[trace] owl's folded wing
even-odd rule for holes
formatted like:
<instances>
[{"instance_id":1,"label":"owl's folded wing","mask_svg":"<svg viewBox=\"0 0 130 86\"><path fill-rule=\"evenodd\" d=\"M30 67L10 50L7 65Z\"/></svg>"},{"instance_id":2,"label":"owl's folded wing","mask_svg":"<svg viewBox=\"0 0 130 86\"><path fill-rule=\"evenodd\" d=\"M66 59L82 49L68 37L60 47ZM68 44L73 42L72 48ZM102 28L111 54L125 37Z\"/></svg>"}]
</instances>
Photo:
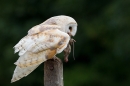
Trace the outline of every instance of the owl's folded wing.
<instances>
[{"instance_id":1,"label":"owl's folded wing","mask_svg":"<svg viewBox=\"0 0 130 86\"><path fill-rule=\"evenodd\" d=\"M56 54L61 52L66 48L68 43L70 39L69 35L57 29L48 29L40 33L32 35L28 35L22 39L21 39L19 43L14 46L15 50L15 52L19 52L19 55L20 57L15 64L21 67L24 67L35 64L36 63L40 63L48 59L53 57Z\"/></svg>"}]
</instances>

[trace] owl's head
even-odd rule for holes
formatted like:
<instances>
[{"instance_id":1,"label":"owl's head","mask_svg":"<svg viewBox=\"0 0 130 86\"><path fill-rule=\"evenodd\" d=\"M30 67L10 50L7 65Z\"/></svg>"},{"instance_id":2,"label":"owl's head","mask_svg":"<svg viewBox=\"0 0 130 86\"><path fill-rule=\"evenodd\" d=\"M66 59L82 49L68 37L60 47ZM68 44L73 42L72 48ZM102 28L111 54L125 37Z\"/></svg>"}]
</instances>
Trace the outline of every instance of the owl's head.
<instances>
[{"instance_id":1,"label":"owl's head","mask_svg":"<svg viewBox=\"0 0 130 86\"><path fill-rule=\"evenodd\" d=\"M44 22L44 24L57 25L61 27L61 29L60 30L70 35L70 36L74 36L76 34L77 30L77 22L71 17L62 15L60 16L55 16L50 18Z\"/></svg>"}]
</instances>

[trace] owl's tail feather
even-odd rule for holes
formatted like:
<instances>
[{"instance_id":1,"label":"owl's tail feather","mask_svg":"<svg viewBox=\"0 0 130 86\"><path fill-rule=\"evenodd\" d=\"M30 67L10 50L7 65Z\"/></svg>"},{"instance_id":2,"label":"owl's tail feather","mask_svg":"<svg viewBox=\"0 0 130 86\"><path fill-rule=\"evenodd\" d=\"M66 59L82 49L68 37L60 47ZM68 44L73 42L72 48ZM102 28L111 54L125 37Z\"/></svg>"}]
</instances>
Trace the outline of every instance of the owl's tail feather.
<instances>
[{"instance_id":1,"label":"owl's tail feather","mask_svg":"<svg viewBox=\"0 0 130 86\"><path fill-rule=\"evenodd\" d=\"M32 66L21 68L18 66L16 67L12 78L11 80L11 84L12 83L22 78L27 76L28 75L40 65L41 64L37 64Z\"/></svg>"},{"instance_id":2,"label":"owl's tail feather","mask_svg":"<svg viewBox=\"0 0 130 86\"><path fill-rule=\"evenodd\" d=\"M47 51L42 51L38 53L26 52L24 55L20 56L20 57L14 64L20 67L20 68L24 68L38 64L39 64L46 61L47 59L46 54L45 56L46 52Z\"/></svg>"}]
</instances>

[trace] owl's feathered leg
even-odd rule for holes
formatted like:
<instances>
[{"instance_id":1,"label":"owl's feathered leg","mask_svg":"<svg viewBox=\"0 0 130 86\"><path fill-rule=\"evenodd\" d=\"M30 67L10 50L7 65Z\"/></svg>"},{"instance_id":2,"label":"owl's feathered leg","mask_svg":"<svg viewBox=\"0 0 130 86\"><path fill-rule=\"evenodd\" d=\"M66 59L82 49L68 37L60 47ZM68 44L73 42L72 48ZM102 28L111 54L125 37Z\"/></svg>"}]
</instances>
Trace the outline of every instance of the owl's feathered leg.
<instances>
[{"instance_id":1,"label":"owl's feathered leg","mask_svg":"<svg viewBox=\"0 0 130 86\"><path fill-rule=\"evenodd\" d=\"M61 62L61 61L58 57L54 56L53 59L54 61L58 61Z\"/></svg>"}]
</instances>

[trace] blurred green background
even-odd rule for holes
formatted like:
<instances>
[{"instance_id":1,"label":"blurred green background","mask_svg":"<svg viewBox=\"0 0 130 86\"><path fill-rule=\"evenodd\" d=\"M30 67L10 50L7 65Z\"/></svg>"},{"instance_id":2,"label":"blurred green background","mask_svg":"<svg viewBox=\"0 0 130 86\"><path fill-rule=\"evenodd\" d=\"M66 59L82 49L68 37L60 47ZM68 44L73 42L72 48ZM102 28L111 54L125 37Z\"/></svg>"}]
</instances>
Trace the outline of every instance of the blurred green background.
<instances>
[{"instance_id":1,"label":"blurred green background","mask_svg":"<svg viewBox=\"0 0 130 86\"><path fill-rule=\"evenodd\" d=\"M130 0L1 0L0 3L0 49L1 47L0 54L0 86L43 86L43 64L39 66L36 70L26 77L21 79L21 80L11 84L10 82L15 66L13 63L18 59L18 55L14 53L13 47L20 39L26 35L28 30L32 27L36 25L41 23L47 19L53 16L62 15L67 15L73 17L77 21L78 25L78 30L76 36L73 38L77 41L75 44L75 56L76 60L72 59L72 52L69 58L69 62L64 64L64 86L130 86L130 28ZM63 55L58 56L63 60Z\"/></svg>"}]
</instances>

